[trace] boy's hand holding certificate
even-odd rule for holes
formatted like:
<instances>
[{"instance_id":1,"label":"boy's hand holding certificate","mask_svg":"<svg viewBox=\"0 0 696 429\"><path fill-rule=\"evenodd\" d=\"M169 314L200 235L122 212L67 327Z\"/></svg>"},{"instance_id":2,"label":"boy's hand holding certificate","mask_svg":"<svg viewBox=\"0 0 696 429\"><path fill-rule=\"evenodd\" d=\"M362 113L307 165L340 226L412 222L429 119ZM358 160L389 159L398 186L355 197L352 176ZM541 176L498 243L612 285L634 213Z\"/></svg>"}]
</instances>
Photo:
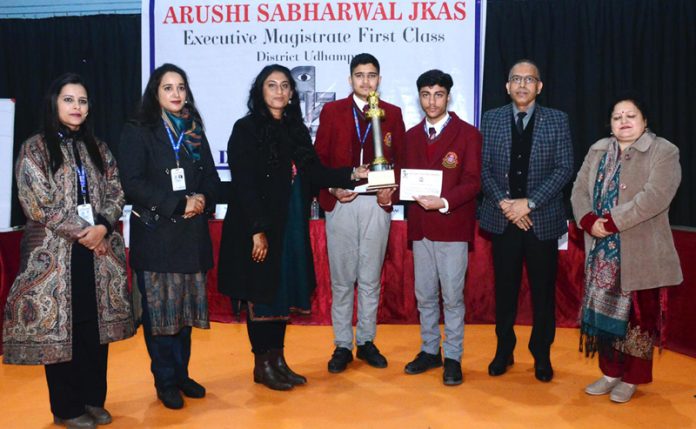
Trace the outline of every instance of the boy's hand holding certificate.
<instances>
[{"instance_id":1,"label":"boy's hand holding certificate","mask_svg":"<svg viewBox=\"0 0 696 429\"><path fill-rule=\"evenodd\" d=\"M402 169L400 179L400 200L414 201L414 196L429 195L440 197L442 185L442 170L410 169Z\"/></svg>"}]
</instances>

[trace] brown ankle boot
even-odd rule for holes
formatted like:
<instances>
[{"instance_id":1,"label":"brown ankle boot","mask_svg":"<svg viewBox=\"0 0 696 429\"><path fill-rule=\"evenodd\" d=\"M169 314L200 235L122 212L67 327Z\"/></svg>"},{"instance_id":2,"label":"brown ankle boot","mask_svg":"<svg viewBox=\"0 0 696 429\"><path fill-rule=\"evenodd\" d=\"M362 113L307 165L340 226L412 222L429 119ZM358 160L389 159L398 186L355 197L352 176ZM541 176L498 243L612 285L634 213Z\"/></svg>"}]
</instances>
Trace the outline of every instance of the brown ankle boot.
<instances>
[{"instance_id":1,"label":"brown ankle boot","mask_svg":"<svg viewBox=\"0 0 696 429\"><path fill-rule=\"evenodd\" d=\"M287 382L293 385L303 385L307 383L306 377L296 373L288 366L286 361L284 355L283 349L274 349L270 351L270 361L273 366L279 373L283 375Z\"/></svg>"},{"instance_id":2,"label":"brown ankle boot","mask_svg":"<svg viewBox=\"0 0 696 429\"><path fill-rule=\"evenodd\" d=\"M255 383L259 383L273 390L278 390L283 391L292 389L293 385L286 381L286 378L277 370L276 370L271 362L271 352L269 351L262 354L255 354L255 365L253 374Z\"/></svg>"}]
</instances>

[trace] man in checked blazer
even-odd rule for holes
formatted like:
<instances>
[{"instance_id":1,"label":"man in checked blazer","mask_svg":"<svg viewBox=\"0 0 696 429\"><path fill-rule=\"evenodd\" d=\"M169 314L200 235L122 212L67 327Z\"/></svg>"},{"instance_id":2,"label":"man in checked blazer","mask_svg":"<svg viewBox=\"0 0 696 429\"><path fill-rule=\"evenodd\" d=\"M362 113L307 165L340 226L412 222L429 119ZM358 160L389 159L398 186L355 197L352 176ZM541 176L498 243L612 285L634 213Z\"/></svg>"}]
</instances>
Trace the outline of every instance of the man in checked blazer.
<instances>
[{"instance_id":1,"label":"man in checked blazer","mask_svg":"<svg viewBox=\"0 0 696 429\"><path fill-rule=\"evenodd\" d=\"M573 154L568 119L566 113L538 105L535 101L543 86L537 66L531 60L519 60L510 70L506 89L513 103L483 113L481 129L483 138L481 183L484 197L480 210L480 227L491 233L495 279L496 325L497 347L495 356L488 368L489 376L503 375L514 361L513 353L516 342L514 328L523 262L526 262L533 309L533 325L529 348L535 360L535 378L546 383L554 377L550 359L550 348L555 336L555 283L557 268L557 240L567 229L563 206L562 191L573 175Z\"/></svg>"}]
</instances>

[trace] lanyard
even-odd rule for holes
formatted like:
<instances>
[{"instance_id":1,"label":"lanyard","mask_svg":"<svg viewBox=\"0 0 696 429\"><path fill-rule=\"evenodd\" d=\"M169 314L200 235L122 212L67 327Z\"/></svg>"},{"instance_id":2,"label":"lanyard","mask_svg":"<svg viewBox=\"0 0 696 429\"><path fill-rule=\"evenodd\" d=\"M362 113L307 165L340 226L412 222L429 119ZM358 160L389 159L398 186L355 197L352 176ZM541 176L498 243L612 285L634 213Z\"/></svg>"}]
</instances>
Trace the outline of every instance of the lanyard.
<instances>
[{"instance_id":1,"label":"lanyard","mask_svg":"<svg viewBox=\"0 0 696 429\"><path fill-rule=\"evenodd\" d=\"M181 132L177 141L175 142L171 131L165 120L163 120L164 126L166 130L172 147L174 151L177 165L177 168L179 168L179 152L185 133Z\"/></svg>"},{"instance_id":2,"label":"lanyard","mask_svg":"<svg viewBox=\"0 0 696 429\"><path fill-rule=\"evenodd\" d=\"M77 173L79 181L80 186L80 190L84 203L86 204L88 203L87 190L87 182L86 171L83 165L75 168Z\"/></svg>"},{"instance_id":3,"label":"lanyard","mask_svg":"<svg viewBox=\"0 0 696 429\"><path fill-rule=\"evenodd\" d=\"M437 133L438 135L442 133L450 121L451 120L451 116L448 116L447 120L446 121L441 128L439 133ZM424 122L424 129L426 136L429 136L429 128L427 120L425 121Z\"/></svg>"},{"instance_id":4,"label":"lanyard","mask_svg":"<svg viewBox=\"0 0 696 429\"><path fill-rule=\"evenodd\" d=\"M370 122L367 127L364 135L361 135L360 128L357 111L355 107L353 107L353 113L356 130L357 136L361 147L361 151L360 162L362 165L362 156L364 144L370 131L372 123Z\"/></svg>"},{"instance_id":5,"label":"lanyard","mask_svg":"<svg viewBox=\"0 0 696 429\"><path fill-rule=\"evenodd\" d=\"M89 204L87 190L87 177L86 170L84 166L80 161L81 166L76 166L75 170L77 174L80 187L80 192L84 204ZM72 150L75 157L79 158L79 152L76 146L69 145L68 148L75 148L70 150ZM58 134L61 139L65 141L65 136L59 130Z\"/></svg>"}]
</instances>

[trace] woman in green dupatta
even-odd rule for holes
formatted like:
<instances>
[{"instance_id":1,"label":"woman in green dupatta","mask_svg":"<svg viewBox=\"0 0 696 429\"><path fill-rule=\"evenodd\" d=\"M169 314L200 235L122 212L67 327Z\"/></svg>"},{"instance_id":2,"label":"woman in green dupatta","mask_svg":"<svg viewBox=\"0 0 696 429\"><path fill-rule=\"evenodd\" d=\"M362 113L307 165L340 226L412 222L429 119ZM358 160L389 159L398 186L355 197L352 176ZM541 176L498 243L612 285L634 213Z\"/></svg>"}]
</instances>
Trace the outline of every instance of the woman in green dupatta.
<instances>
[{"instance_id":1,"label":"woman in green dupatta","mask_svg":"<svg viewBox=\"0 0 696 429\"><path fill-rule=\"evenodd\" d=\"M581 347L587 355L599 354L599 363L603 376L585 388L588 395L609 395L613 402L623 403L631 400L638 384L651 383L653 345L660 340L664 287L681 283L682 275L669 224L668 209L681 180L678 148L668 141L658 137L647 129L647 115L645 106L636 94L627 94L611 104L610 113L611 136L600 140L591 147L578 174L571 197L575 217L584 231L586 256L585 285L580 317L581 331Z\"/></svg>"}]
</instances>

